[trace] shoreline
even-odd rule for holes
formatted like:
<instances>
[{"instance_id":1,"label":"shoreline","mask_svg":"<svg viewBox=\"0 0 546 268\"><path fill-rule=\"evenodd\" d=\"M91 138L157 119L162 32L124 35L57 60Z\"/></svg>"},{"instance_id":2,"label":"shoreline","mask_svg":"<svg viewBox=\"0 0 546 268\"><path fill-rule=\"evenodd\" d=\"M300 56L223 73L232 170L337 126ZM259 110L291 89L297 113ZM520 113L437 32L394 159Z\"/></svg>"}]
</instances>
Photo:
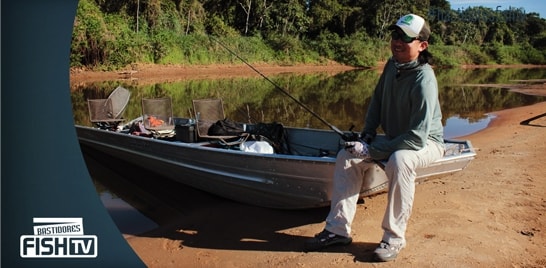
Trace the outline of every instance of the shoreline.
<instances>
[{"instance_id":1,"label":"shoreline","mask_svg":"<svg viewBox=\"0 0 546 268\"><path fill-rule=\"evenodd\" d=\"M70 69L70 82L71 86L81 84L103 81L128 80L135 81L140 84L145 84L188 80L213 79L235 77L257 77L261 75L244 64L222 64L189 66L185 65L165 65L143 64L133 66L129 71L127 68L117 71L91 71L75 69ZM251 65L264 75L270 75L284 73L302 73L300 74L322 72L332 74L357 69L353 67L334 63L322 65L298 65L284 66L265 64L257 64Z\"/></svg>"},{"instance_id":2,"label":"shoreline","mask_svg":"<svg viewBox=\"0 0 546 268\"><path fill-rule=\"evenodd\" d=\"M172 82L184 80L215 79L233 77L257 77L261 75L243 63L239 64L223 64L201 65L170 65L148 64L137 64L114 71L98 71L86 70L74 68L69 71L70 75L70 83L71 87L88 83L104 81L131 81L141 84L145 84L167 82ZM332 62L324 65L305 65L305 64L285 66L268 64L252 64L252 66L265 76L269 75L285 73L315 73L320 72L334 74L346 71L360 69L355 67ZM455 68L471 69L474 68L546 68L546 65L463 65ZM373 67L365 68L381 72L383 66L380 62L377 66Z\"/></svg>"},{"instance_id":3,"label":"shoreline","mask_svg":"<svg viewBox=\"0 0 546 268\"><path fill-rule=\"evenodd\" d=\"M521 122L542 114L546 111L546 102L495 112L495 117L485 129L460 138L471 140L477 149L478 156L465 170L420 184L416 188L416 199L408 233L409 245L395 262L381 264L382 267L397 267L408 263L420 267L434 267L448 265L470 267L543 267L546 261L543 255L546 249L546 204L543 195L546 190L546 166L544 128L546 124L546 117L537 118L528 125L520 125ZM371 255L381 234L380 224L386 200L379 195L365 199L365 203L358 206L352 234L354 241L350 246L337 247L321 252L304 253L301 249L304 240L321 230L327 209L317 209L293 212L266 209L208 197L204 200L197 200L197 205L184 204L178 209L184 212L172 221L144 234L127 236L126 240L148 267L175 267L182 264L192 267L317 267L328 265L355 267L371 262ZM496 247L483 247L484 240ZM430 252L436 252L435 258L430 258Z\"/></svg>"},{"instance_id":4,"label":"shoreline","mask_svg":"<svg viewBox=\"0 0 546 268\"><path fill-rule=\"evenodd\" d=\"M546 112L546 101L535 104L491 113L495 116L485 129L457 138L470 140L476 149L477 155L467 168L456 173L427 181L416 186L416 196L407 234L408 245L394 262L384 263L380 267L398 267L406 265L425 267L453 266L458 267L546 267L546 201L543 196L546 191L546 135L546 116L540 116ZM327 266L358 267L367 264L377 265L372 262L372 253L381 238L381 222L386 202L383 194L368 198L358 206L352 229L353 244L305 254L302 250L304 241L322 230L328 209L314 209L299 211L280 211L242 204L204 194L194 197L189 190L176 194L182 200L161 208L169 210L171 220L150 231L137 235L124 235L125 239L146 266L151 267L288 267L322 267ZM227 68L215 66L192 68L182 66L158 68L148 66L133 74L139 83L151 83L156 79L193 79L247 75L259 75L246 66L238 65ZM261 72L267 74L302 71L313 72L322 71L334 73L345 70L346 66L324 66L312 68L308 66L276 67L255 65ZM531 94L546 95L546 82L540 86L532 89ZM99 77L100 73L71 75L71 80L79 75L90 81ZM109 76L119 78L118 72L109 72ZM520 123L536 117L526 126ZM521 87L508 87L514 90L527 90Z\"/></svg>"},{"instance_id":5,"label":"shoreline","mask_svg":"<svg viewBox=\"0 0 546 268\"><path fill-rule=\"evenodd\" d=\"M546 166L544 128L546 124L546 116L533 120L533 126L520 125L520 122L546 112L546 101L533 105L495 112L496 117L486 129L461 138L470 139L476 148L478 155L465 170L417 185L413 213L408 231L409 246L402 251L396 261L382 264L381 267L396 267L407 264L418 267L435 267L447 265L458 267L542 267L546 264L546 219L544 194L546 190ZM352 233L353 243L348 246L335 247L321 252L303 253L302 246L304 241L322 229L328 209L315 209L300 211L280 211L245 205L208 196L204 199L197 199L195 204L181 203L177 209L182 213L172 221L144 234L125 236L126 240L148 267L176 267L183 264L189 267L320 267L326 265L349 267L372 263L372 253L381 237L381 220L386 202L383 194L365 199L364 204L358 204ZM435 258L430 258L432 251Z\"/></svg>"}]
</instances>

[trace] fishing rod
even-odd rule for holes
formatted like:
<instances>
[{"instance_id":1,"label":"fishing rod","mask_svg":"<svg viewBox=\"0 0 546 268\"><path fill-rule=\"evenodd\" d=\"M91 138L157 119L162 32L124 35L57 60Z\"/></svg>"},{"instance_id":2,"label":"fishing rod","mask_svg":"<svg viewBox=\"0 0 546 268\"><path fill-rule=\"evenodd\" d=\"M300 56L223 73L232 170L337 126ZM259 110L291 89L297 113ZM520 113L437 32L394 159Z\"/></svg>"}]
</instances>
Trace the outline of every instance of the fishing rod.
<instances>
[{"instance_id":1,"label":"fishing rod","mask_svg":"<svg viewBox=\"0 0 546 268\"><path fill-rule=\"evenodd\" d=\"M212 39L225 49L240 60L246 65L262 77L267 81L271 83L274 87L293 100L303 108L335 132L340 135L342 139L347 141L352 140L356 140L358 134L355 133L347 134L343 132L333 125L328 122L313 111L304 104L294 97L283 88L269 78L233 51L217 39L210 35L208 37Z\"/></svg>"}]
</instances>

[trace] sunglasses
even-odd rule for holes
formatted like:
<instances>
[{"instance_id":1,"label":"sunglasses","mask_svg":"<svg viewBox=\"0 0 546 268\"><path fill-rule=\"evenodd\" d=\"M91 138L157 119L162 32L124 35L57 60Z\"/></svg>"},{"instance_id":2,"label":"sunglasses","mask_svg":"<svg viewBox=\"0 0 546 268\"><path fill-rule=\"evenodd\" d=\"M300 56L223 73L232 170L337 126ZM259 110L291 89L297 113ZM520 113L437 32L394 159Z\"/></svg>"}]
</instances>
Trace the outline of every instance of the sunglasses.
<instances>
[{"instance_id":1,"label":"sunglasses","mask_svg":"<svg viewBox=\"0 0 546 268\"><path fill-rule=\"evenodd\" d=\"M414 42L412 41L419 39L416 37L410 37L405 34L406 33L401 33L397 31L393 31L392 33L391 31L391 36L392 40L397 40L401 39L404 43L409 43Z\"/></svg>"}]
</instances>

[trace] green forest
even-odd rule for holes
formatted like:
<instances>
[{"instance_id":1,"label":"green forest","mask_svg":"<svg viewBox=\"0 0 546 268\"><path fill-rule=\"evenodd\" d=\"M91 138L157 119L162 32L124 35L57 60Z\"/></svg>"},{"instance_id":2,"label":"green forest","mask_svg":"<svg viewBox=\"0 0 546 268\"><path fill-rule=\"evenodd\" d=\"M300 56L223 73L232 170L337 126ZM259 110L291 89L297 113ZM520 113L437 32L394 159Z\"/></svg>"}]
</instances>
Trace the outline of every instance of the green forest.
<instances>
[{"instance_id":1,"label":"green forest","mask_svg":"<svg viewBox=\"0 0 546 268\"><path fill-rule=\"evenodd\" d=\"M224 45L250 63L266 63L282 65L305 64L325 64L332 61L356 67L373 67L386 60L390 56L388 27L404 14L413 13L424 17L429 23L432 30L429 49L434 56L434 66L457 66L467 64L546 64L546 21L536 13L513 7L501 11L483 7L475 7L454 11L447 0L417 0L413 1L377 0L185 0L79 0L72 35L70 66L74 68L85 68L97 70L112 70L142 63L192 65L223 64L240 64L240 60L222 46Z\"/></svg>"}]
</instances>

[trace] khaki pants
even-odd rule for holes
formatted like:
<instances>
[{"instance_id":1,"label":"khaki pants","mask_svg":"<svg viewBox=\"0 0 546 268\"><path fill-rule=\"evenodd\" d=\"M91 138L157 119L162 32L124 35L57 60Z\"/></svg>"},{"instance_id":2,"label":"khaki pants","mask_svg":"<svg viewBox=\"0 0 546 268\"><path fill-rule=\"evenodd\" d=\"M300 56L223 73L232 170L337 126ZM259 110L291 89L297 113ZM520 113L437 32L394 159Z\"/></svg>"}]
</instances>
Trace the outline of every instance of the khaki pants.
<instances>
[{"instance_id":1,"label":"khaki pants","mask_svg":"<svg viewBox=\"0 0 546 268\"><path fill-rule=\"evenodd\" d=\"M418 151L412 150L400 150L393 153L390 157L385 167L385 173L389 181L388 196L388 201L382 225L384 231L383 240L392 245L405 245L405 234L413 203L415 191L415 180L417 168L426 166L442 157L444 153L444 145L429 140L426 147ZM326 229L331 232L343 236L350 237L351 227L356 211L356 206L364 178L373 179L373 176L366 176L366 172L372 172L378 165L373 162L367 162L353 156L344 150L340 150L337 156L333 182L332 199L331 208L326 220Z\"/></svg>"}]
</instances>

